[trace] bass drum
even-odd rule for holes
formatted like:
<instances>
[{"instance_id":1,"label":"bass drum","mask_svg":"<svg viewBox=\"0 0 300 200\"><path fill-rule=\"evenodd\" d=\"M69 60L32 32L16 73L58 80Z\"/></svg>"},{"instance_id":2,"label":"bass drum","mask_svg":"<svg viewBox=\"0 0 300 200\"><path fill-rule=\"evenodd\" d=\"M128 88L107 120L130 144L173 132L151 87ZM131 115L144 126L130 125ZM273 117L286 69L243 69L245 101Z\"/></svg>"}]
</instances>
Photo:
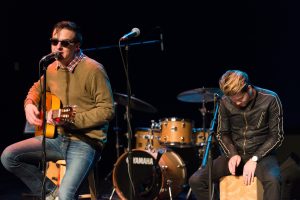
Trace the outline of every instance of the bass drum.
<instances>
[{"instance_id":1,"label":"bass drum","mask_svg":"<svg viewBox=\"0 0 300 200\"><path fill-rule=\"evenodd\" d=\"M132 180L134 187L134 192L132 196L137 200L164 199L169 199L169 188L173 197L175 197L182 191L183 187L186 183L186 169L184 163L178 154L169 149L162 148L150 151L139 149L133 149L132 152L133 161L132 172ZM128 171L128 152L126 152L120 156L114 166L113 173L113 185L119 197L123 200L130 199L130 181Z\"/></svg>"}]
</instances>

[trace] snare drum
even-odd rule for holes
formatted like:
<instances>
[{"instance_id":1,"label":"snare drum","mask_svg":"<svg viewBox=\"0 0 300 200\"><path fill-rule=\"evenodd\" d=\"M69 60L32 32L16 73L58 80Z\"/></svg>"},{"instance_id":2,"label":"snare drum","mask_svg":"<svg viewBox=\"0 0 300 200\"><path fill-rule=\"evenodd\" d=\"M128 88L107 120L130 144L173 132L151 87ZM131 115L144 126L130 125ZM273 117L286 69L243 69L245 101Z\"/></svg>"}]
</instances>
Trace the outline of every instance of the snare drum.
<instances>
[{"instance_id":1,"label":"snare drum","mask_svg":"<svg viewBox=\"0 0 300 200\"><path fill-rule=\"evenodd\" d=\"M141 149L149 149L149 147L152 148L160 148L160 143L159 141L161 134L159 130L147 128L138 128L135 130L136 148Z\"/></svg>"},{"instance_id":2,"label":"snare drum","mask_svg":"<svg viewBox=\"0 0 300 200\"><path fill-rule=\"evenodd\" d=\"M151 151L139 149L133 149L132 152L133 159L132 174L132 181L134 185L135 193L135 199L143 200L160 199L168 199L169 195L169 187L168 182L171 182L170 188L172 192L172 196L175 197L182 191L184 184L186 184L186 170L185 165L180 156L171 150L163 148L157 150ZM130 199L130 181L128 173L128 152L126 152L120 156L114 166L113 173L113 183L118 195L121 199Z\"/></svg>"},{"instance_id":3,"label":"snare drum","mask_svg":"<svg viewBox=\"0 0 300 200\"><path fill-rule=\"evenodd\" d=\"M192 138L192 133L193 123L192 121L188 119L184 119L173 117L171 118L165 118L160 120L160 124L161 132L160 142L165 145L175 146L182 147L188 147L193 145Z\"/></svg>"}]
</instances>

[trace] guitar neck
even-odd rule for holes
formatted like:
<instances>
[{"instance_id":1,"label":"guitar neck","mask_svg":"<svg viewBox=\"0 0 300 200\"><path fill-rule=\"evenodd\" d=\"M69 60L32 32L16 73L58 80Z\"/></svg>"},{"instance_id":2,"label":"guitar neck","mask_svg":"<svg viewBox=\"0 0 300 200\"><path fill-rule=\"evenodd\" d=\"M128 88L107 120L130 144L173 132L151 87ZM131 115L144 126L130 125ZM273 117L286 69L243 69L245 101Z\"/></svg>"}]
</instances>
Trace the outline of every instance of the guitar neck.
<instances>
[{"instance_id":1,"label":"guitar neck","mask_svg":"<svg viewBox=\"0 0 300 200\"><path fill-rule=\"evenodd\" d=\"M52 110L52 119L55 119L60 117L61 115L61 109L55 109L57 110Z\"/></svg>"}]
</instances>

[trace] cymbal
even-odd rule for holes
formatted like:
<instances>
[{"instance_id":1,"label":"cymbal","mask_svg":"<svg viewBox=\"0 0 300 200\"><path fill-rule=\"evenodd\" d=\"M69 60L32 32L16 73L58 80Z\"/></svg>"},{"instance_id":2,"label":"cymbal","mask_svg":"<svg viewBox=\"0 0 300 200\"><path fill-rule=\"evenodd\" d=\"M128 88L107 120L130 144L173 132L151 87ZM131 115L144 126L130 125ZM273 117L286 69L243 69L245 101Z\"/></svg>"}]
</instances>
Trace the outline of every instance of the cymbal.
<instances>
[{"instance_id":1,"label":"cymbal","mask_svg":"<svg viewBox=\"0 0 300 200\"><path fill-rule=\"evenodd\" d=\"M148 103L139 99L135 97L131 96L130 106L131 104L131 109L145 112L152 113L156 113L157 111L157 109ZM123 105L123 106L127 106L128 104L128 95L123 94L114 92L114 98L117 103Z\"/></svg>"},{"instance_id":2,"label":"cymbal","mask_svg":"<svg viewBox=\"0 0 300 200\"><path fill-rule=\"evenodd\" d=\"M197 88L195 89L189 90L181 93L177 95L177 99L184 102L198 103L205 102L210 102L214 101L215 95L218 95L218 97L221 97L223 94L220 89L216 88Z\"/></svg>"}]
</instances>

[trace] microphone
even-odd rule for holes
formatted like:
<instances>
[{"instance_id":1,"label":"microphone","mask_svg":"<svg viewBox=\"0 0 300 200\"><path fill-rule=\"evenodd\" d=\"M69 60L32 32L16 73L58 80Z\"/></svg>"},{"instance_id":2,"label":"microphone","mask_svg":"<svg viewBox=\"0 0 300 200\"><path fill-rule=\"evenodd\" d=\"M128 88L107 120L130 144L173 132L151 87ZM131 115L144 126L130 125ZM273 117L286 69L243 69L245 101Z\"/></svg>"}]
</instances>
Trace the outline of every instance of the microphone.
<instances>
[{"instance_id":1,"label":"microphone","mask_svg":"<svg viewBox=\"0 0 300 200\"><path fill-rule=\"evenodd\" d=\"M160 45L162 53L164 50L163 35L162 32L161 34L160 32Z\"/></svg>"},{"instance_id":2,"label":"microphone","mask_svg":"<svg viewBox=\"0 0 300 200\"><path fill-rule=\"evenodd\" d=\"M50 61L48 60L55 58L53 59L58 59L60 57L61 53L62 52L56 51L58 52L53 52L45 56L40 60L43 61Z\"/></svg>"},{"instance_id":3,"label":"microphone","mask_svg":"<svg viewBox=\"0 0 300 200\"><path fill-rule=\"evenodd\" d=\"M162 28L160 26L156 26L155 29L155 31L156 29L159 34L160 46L161 51L163 52L165 48L164 49L164 44L163 33Z\"/></svg>"},{"instance_id":4,"label":"microphone","mask_svg":"<svg viewBox=\"0 0 300 200\"><path fill-rule=\"evenodd\" d=\"M138 37L140 34L140 30L137 28L133 28L130 33L125 34L120 40L122 41L127 40L133 37Z\"/></svg>"}]
</instances>

